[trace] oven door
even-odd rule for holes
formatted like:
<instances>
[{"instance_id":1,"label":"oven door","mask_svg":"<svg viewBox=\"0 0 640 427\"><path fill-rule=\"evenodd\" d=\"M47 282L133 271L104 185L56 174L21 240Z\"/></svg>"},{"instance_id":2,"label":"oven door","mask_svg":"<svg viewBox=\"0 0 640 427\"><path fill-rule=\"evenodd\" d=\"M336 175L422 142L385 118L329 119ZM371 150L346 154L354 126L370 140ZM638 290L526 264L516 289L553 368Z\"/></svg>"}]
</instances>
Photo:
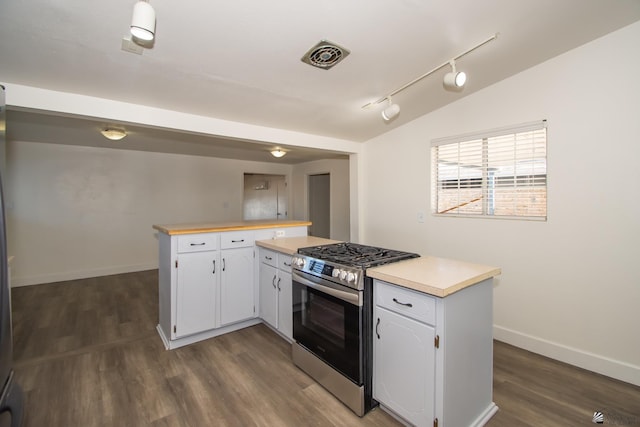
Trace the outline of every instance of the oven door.
<instances>
[{"instance_id":1,"label":"oven door","mask_svg":"<svg viewBox=\"0 0 640 427\"><path fill-rule=\"evenodd\" d=\"M363 299L362 292L298 271L294 271L292 276L293 282L293 337L296 342L357 384L362 386L363 382L362 352L363 328L362 321Z\"/></svg>"}]
</instances>

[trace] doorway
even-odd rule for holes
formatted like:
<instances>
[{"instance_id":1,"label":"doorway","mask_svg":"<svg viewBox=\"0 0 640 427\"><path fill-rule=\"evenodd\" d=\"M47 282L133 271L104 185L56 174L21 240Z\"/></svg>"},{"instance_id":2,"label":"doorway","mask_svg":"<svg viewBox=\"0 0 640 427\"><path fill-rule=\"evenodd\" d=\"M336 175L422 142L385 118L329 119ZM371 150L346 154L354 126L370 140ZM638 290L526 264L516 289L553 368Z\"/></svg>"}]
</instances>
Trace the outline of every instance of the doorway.
<instances>
[{"instance_id":1,"label":"doorway","mask_svg":"<svg viewBox=\"0 0 640 427\"><path fill-rule=\"evenodd\" d=\"M273 175L244 173L244 187L243 216L244 220L284 220L288 219L288 195L286 179L284 175Z\"/></svg>"},{"instance_id":2,"label":"doorway","mask_svg":"<svg viewBox=\"0 0 640 427\"><path fill-rule=\"evenodd\" d=\"M319 237L330 238L330 174L316 174L308 176L308 192L309 220L313 223L309 229L309 235Z\"/></svg>"}]
</instances>

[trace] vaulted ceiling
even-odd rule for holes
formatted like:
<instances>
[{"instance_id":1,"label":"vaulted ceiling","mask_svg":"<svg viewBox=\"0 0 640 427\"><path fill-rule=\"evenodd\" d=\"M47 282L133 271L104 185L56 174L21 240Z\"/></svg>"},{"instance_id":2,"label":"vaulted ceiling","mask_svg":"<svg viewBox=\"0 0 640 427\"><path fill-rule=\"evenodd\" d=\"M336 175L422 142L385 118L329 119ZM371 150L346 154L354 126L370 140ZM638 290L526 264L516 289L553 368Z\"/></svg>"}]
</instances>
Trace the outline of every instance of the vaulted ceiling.
<instances>
[{"instance_id":1,"label":"vaulted ceiling","mask_svg":"<svg viewBox=\"0 0 640 427\"><path fill-rule=\"evenodd\" d=\"M0 2L0 82L86 95L250 124L362 142L544 61L640 19L640 0L401 0L281 0L189 1L149 0L157 15L156 40L139 55L122 49L123 36L127 36L135 0L114 0L98 2L82 0L24 0ZM380 116L384 103L368 108L362 108L495 34L499 37L457 61L458 69L468 72L468 82L463 92L445 92L441 82L448 66L392 97L402 107L399 117L387 123ZM351 52L344 60L329 70L315 68L301 61L303 54L322 39L337 43ZM36 122L53 129L75 126L69 121L56 124L42 119L41 112L16 112L14 138L21 139Z\"/></svg>"}]
</instances>

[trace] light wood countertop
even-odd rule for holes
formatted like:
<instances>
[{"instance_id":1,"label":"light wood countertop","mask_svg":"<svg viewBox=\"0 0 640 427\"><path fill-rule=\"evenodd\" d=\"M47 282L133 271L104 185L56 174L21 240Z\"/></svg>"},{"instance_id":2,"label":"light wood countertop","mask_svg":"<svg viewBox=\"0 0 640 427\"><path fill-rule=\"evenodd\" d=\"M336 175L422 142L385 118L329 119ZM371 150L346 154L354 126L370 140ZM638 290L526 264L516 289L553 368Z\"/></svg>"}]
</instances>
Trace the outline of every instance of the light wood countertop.
<instances>
[{"instance_id":1,"label":"light wood countertop","mask_svg":"<svg viewBox=\"0 0 640 427\"><path fill-rule=\"evenodd\" d=\"M290 255L294 255L299 248L329 244L340 243L340 241L311 236L303 236L301 237L289 237L256 241L256 245L262 247Z\"/></svg>"},{"instance_id":2,"label":"light wood countertop","mask_svg":"<svg viewBox=\"0 0 640 427\"><path fill-rule=\"evenodd\" d=\"M297 221L291 220L285 221L263 220L257 220L253 221L238 221L213 223L190 223L178 224L158 225L160 224L153 225L153 228L163 233L170 235L192 234L199 233L222 232L230 231L249 230L275 228L297 227L302 226L310 226L312 223L308 221Z\"/></svg>"},{"instance_id":3,"label":"light wood countertop","mask_svg":"<svg viewBox=\"0 0 640 427\"><path fill-rule=\"evenodd\" d=\"M438 297L444 297L502 273L500 268L465 262L456 260L427 256L421 257L367 269L368 276Z\"/></svg>"}]
</instances>

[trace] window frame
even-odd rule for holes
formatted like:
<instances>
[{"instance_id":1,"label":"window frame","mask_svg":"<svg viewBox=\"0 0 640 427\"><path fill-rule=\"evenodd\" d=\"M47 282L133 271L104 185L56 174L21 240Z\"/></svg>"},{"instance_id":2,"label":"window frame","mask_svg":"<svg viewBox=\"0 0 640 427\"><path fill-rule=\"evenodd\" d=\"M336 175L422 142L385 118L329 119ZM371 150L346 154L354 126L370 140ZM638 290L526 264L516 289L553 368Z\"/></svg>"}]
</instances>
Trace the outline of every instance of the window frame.
<instances>
[{"instance_id":1,"label":"window frame","mask_svg":"<svg viewBox=\"0 0 640 427\"><path fill-rule=\"evenodd\" d=\"M542 221L548 221L548 136L546 119L533 122L449 137L433 139L430 147L431 183L431 215L438 217L454 217L500 219ZM514 175L500 178L504 181L514 181L524 179L533 180L536 185L530 185L537 188L544 187L544 215L518 215L517 212L511 215L498 215L490 213L491 195L497 187L494 181L491 187L488 171L490 170L487 151L490 139L502 137L514 136L518 134L544 130L544 152L542 157L531 156L530 161L534 162L544 158L544 174L518 175L516 171L516 162L514 161ZM438 205L444 180L438 181L439 168L436 147L457 144L458 151L464 143L472 144L477 142L481 148L472 152L481 158L480 165L470 169L476 169L476 176L480 171L479 177L470 177L464 178L460 173L463 167L458 161L456 178L449 184L459 191L463 188L479 188L481 197L458 205L438 213ZM480 200L482 205L479 213L459 212L449 212L460 208L467 204L474 203ZM516 183L515 189L528 187L526 186L518 187Z\"/></svg>"}]
</instances>

